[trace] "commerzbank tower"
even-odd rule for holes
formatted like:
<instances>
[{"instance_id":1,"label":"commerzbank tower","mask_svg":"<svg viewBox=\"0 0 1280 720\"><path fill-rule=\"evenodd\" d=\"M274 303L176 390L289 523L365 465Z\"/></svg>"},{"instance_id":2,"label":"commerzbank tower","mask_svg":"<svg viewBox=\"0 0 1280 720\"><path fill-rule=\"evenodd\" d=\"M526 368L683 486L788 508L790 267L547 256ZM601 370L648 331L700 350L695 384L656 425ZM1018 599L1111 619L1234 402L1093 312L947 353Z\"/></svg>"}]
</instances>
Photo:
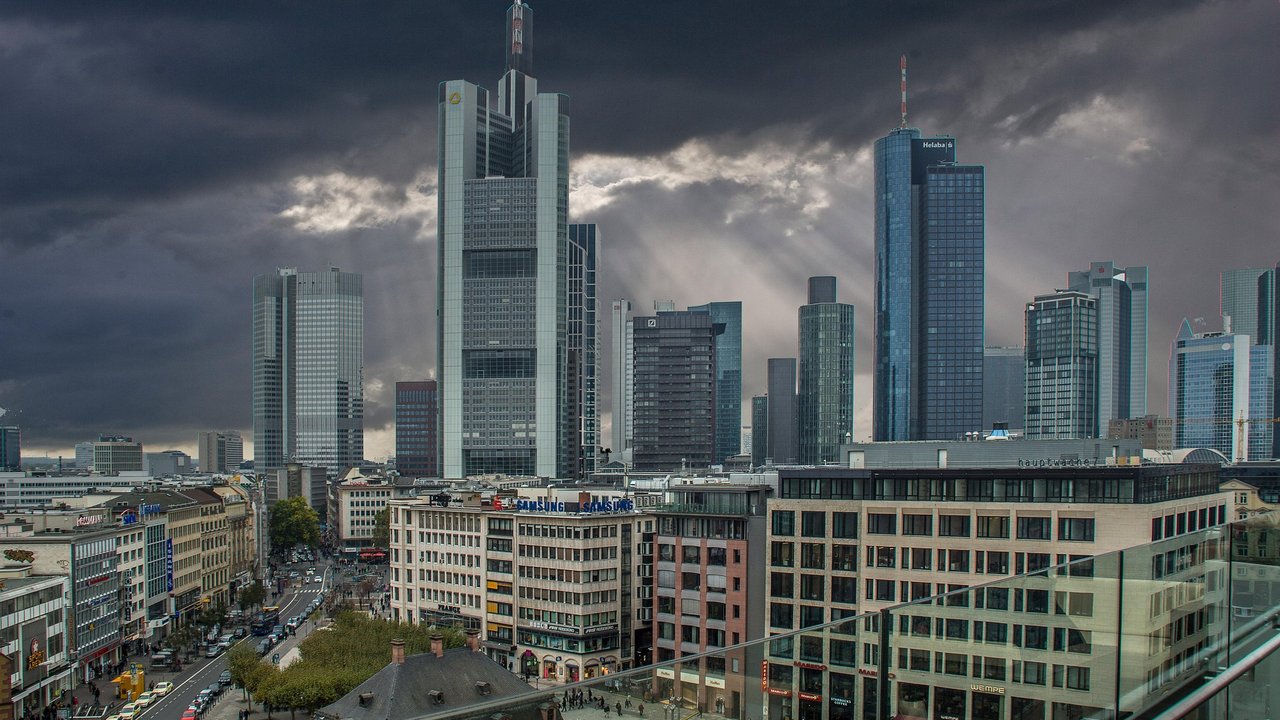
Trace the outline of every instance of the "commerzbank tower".
<instances>
[{"instance_id":1,"label":"commerzbank tower","mask_svg":"<svg viewBox=\"0 0 1280 720\"><path fill-rule=\"evenodd\" d=\"M569 162L569 97L540 91L532 72L532 8L517 0L506 12L506 69L494 92L466 80L451 80L438 85L438 264L437 341L442 475L451 479L490 472L570 479L590 469L596 442L594 412L595 226L568 224Z\"/></svg>"}]
</instances>

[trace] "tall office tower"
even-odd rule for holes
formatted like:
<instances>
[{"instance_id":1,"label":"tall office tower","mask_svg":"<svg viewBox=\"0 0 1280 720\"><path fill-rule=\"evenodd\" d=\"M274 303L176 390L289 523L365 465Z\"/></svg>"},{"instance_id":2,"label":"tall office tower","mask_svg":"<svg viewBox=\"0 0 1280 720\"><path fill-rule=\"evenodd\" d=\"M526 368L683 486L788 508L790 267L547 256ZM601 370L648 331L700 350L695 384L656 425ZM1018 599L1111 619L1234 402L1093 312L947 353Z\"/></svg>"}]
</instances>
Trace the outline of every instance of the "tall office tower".
<instances>
[{"instance_id":1,"label":"tall office tower","mask_svg":"<svg viewBox=\"0 0 1280 720\"><path fill-rule=\"evenodd\" d=\"M767 362L768 431L766 456L777 464L793 464L799 462L798 415L796 391L797 383L797 362L795 358L769 358Z\"/></svg>"},{"instance_id":2,"label":"tall office tower","mask_svg":"<svg viewBox=\"0 0 1280 720\"><path fill-rule=\"evenodd\" d=\"M725 326L724 332L716 336L716 365L717 401L716 416L717 420L715 462L722 463L728 458L738 454L741 449L740 433L742 409L742 304L738 301L723 301L688 307L689 311L710 313L713 323Z\"/></svg>"},{"instance_id":3,"label":"tall office tower","mask_svg":"<svg viewBox=\"0 0 1280 720\"><path fill-rule=\"evenodd\" d=\"M532 9L518 0L506 12L506 70L495 93L462 79L440 83L438 99L438 364L441 409L442 476L451 479L487 472L564 478L576 476L580 468L580 416L581 358L575 358L570 321L582 308L571 308L573 278L582 271L568 231L569 99L564 95L538 92L532 72Z\"/></svg>"},{"instance_id":4,"label":"tall office tower","mask_svg":"<svg viewBox=\"0 0 1280 720\"><path fill-rule=\"evenodd\" d=\"M1026 379L1025 436L1031 440L1100 437L1097 432L1098 339L1098 301L1089 294L1069 291L1037 296L1027 306L1025 316Z\"/></svg>"},{"instance_id":5,"label":"tall office tower","mask_svg":"<svg viewBox=\"0 0 1280 720\"><path fill-rule=\"evenodd\" d=\"M256 472L273 472L288 461L326 468L332 477L363 460L363 303L361 275L333 268L318 272L299 272L294 268L280 268L276 273L255 276L253 287L253 413Z\"/></svg>"},{"instance_id":6,"label":"tall office tower","mask_svg":"<svg viewBox=\"0 0 1280 720\"><path fill-rule=\"evenodd\" d=\"M983 431L990 431L995 423L1005 423L1011 432L1021 432L1024 428L1026 362L1024 347L985 347L984 351L983 392Z\"/></svg>"},{"instance_id":7,"label":"tall office tower","mask_svg":"<svg viewBox=\"0 0 1280 720\"><path fill-rule=\"evenodd\" d=\"M874 197L876 262L874 331L873 436L876 441L952 439L982 428L984 306L985 172L982 166L957 163L955 138L948 137L922 138L920 130L903 126L875 141Z\"/></svg>"},{"instance_id":8,"label":"tall office tower","mask_svg":"<svg viewBox=\"0 0 1280 720\"><path fill-rule=\"evenodd\" d=\"M768 458L768 395L752 396L751 406L752 418L752 442L750 450L752 466L757 467L763 466Z\"/></svg>"},{"instance_id":9,"label":"tall office tower","mask_svg":"<svg viewBox=\"0 0 1280 720\"><path fill-rule=\"evenodd\" d=\"M611 315L612 325L611 352L611 443L612 459L629 465L631 461L633 435L633 324L630 318L631 303L624 299L612 301Z\"/></svg>"},{"instance_id":10,"label":"tall office tower","mask_svg":"<svg viewBox=\"0 0 1280 720\"><path fill-rule=\"evenodd\" d=\"M439 477L438 462L438 391L437 382L433 380L419 381L402 381L396 383L395 418L395 434L396 470L402 477L425 478Z\"/></svg>"},{"instance_id":11,"label":"tall office tower","mask_svg":"<svg viewBox=\"0 0 1280 720\"><path fill-rule=\"evenodd\" d=\"M207 473L221 473L236 472L243 461L243 439L238 431L229 430L227 431L200 431L197 437L197 451L200 471Z\"/></svg>"},{"instance_id":12,"label":"tall office tower","mask_svg":"<svg viewBox=\"0 0 1280 720\"><path fill-rule=\"evenodd\" d=\"M569 298L569 320L570 356L577 364L576 368L571 367L570 382L578 382L578 441L577 476L582 477L596 469L600 440L598 405L598 379L599 371L596 263L598 242L598 233L596 224L568 224L570 259Z\"/></svg>"},{"instance_id":13,"label":"tall office tower","mask_svg":"<svg viewBox=\"0 0 1280 720\"><path fill-rule=\"evenodd\" d=\"M21 434L19 426L0 426L0 471L17 471L21 469Z\"/></svg>"},{"instance_id":14,"label":"tall office tower","mask_svg":"<svg viewBox=\"0 0 1280 720\"><path fill-rule=\"evenodd\" d=\"M725 330L707 312L660 312L655 316L634 318L634 378L635 414L633 467L638 471L669 471L690 468L705 468L715 463L716 407L716 336Z\"/></svg>"},{"instance_id":15,"label":"tall office tower","mask_svg":"<svg viewBox=\"0 0 1280 720\"><path fill-rule=\"evenodd\" d=\"M1096 437L1103 437L1111 420L1145 416L1147 412L1148 315L1148 269L1144 266L1118 268L1110 261L1093 263L1088 270L1069 272L1067 289L1091 295L1097 299L1098 327L1098 404Z\"/></svg>"},{"instance_id":16,"label":"tall office tower","mask_svg":"<svg viewBox=\"0 0 1280 720\"><path fill-rule=\"evenodd\" d=\"M1169 380L1169 414L1174 424L1174 446L1178 448L1205 447L1217 450L1234 461L1266 459L1270 457L1275 427L1269 422L1251 422L1250 419L1264 418L1274 395L1273 355L1271 346L1255 346L1248 335L1228 335L1216 332L1194 334L1188 321L1184 319L1174 340L1171 354Z\"/></svg>"},{"instance_id":17,"label":"tall office tower","mask_svg":"<svg viewBox=\"0 0 1280 720\"><path fill-rule=\"evenodd\" d=\"M1274 345L1276 330L1276 299L1275 295L1277 271L1273 268L1225 270L1221 274L1220 298L1224 333L1250 336L1254 344Z\"/></svg>"},{"instance_id":18,"label":"tall office tower","mask_svg":"<svg viewBox=\"0 0 1280 720\"><path fill-rule=\"evenodd\" d=\"M799 360L798 423L799 461L804 464L828 464L838 461L840 444L852 441L854 432L855 310L854 305L836 302L836 278L831 276L809 277L808 303L799 309Z\"/></svg>"}]
</instances>

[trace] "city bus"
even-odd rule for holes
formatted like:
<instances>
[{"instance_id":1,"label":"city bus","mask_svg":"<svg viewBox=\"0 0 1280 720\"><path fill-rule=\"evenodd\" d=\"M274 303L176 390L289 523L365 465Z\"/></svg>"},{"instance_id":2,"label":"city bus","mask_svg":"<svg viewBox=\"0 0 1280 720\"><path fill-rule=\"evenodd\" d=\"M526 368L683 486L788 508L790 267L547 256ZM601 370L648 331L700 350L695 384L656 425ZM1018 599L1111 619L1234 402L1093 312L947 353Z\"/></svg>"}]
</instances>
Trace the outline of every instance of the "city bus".
<instances>
[{"instance_id":1,"label":"city bus","mask_svg":"<svg viewBox=\"0 0 1280 720\"><path fill-rule=\"evenodd\" d=\"M274 626L278 624L280 610L279 606L264 606L261 613L255 618L250 627L252 634L256 636L265 636L271 633Z\"/></svg>"}]
</instances>

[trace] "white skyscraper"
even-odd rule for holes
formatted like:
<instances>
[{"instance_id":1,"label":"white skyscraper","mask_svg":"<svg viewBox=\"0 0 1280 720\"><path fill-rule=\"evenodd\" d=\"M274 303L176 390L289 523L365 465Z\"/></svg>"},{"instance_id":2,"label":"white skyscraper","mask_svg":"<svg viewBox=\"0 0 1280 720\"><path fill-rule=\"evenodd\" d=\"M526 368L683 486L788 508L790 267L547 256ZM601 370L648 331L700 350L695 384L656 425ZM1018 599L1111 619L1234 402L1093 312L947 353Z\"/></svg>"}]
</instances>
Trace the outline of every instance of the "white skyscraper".
<instances>
[{"instance_id":1,"label":"white skyscraper","mask_svg":"<svg viewBox=\"0 0 1280 720\"><path fill-rule=\"evenodd\" d=\"M612 459L629 464L631 459L630 451L633 443L633 406L634 368L633 345L634 329L630 318L631 304L626 298L612 301L611 312L612 328L611 351L611 408L612 416L611 439Z\"/></svg>"}]
</instances>

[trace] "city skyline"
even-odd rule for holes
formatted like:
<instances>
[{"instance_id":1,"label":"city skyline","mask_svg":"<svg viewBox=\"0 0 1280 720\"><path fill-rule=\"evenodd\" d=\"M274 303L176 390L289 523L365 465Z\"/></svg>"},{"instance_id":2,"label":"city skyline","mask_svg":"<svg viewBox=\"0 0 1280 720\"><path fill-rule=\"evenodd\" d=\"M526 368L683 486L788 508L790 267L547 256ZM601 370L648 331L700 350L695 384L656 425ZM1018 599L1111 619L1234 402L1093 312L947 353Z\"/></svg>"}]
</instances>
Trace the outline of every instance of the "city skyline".
<instances>
[{"instance_id":1,"label":"city skyline","mask_svg":"<svg viewBox=\"0 0 1280 720\"><path fill-rule=\"evenodd\" d=\"M1276 220L1266 214L1266 188L1276 186L1274 94L1237 92L1266 85L1280 64L1269 44L1279 26L1276 5L1258 2L1223 6L1138 3L1074 8L1070 17L1037 6L938 8L926 16L819 4L796 14L738 8L728 18L708 7L682 13L570 4L539 5L539 74L574 99L574 157L569 222L598 222L602 234L599 297L743 300L743 398L764 392L766 358L795 354L794 309L803 303L803 279L818 272L838 276L847 300L871 318L872 251L870 145L898 124L897 56L909 55L909 124L961 139L964 159L988 167L986 345L1020 345L1023 305L1085 259L1108 258L1151 267L1149 408L1163 413L1168 375L1162 359L1182 316L1206 319L1198 330L1218 330L1218 271L1275 265ZM11 60L0 86L27 111L6 119L5 167L0 189L10 199L0 211L0 279L9 290L0 309L0 399L29 453L63 452L105 430L139 437L150 448L194 448L195 432L212 427L249 430L248 281L265 268L341 266L366 277L366 456L390 455L394 381L434 376L435 84L451 77L494 78L502 3L461 8L365 9L357 16L319 6L304 19L266 7L238 17L231 10L176 6L154 16L123 8L8 7L0 18ZM870 433L872 322L858 324L857 429ZM1234 129L1229 143L1217 131L1221 108L1231 105ZM779 101L810 89L822 107Z\"/></svg>"}]
</instances>

